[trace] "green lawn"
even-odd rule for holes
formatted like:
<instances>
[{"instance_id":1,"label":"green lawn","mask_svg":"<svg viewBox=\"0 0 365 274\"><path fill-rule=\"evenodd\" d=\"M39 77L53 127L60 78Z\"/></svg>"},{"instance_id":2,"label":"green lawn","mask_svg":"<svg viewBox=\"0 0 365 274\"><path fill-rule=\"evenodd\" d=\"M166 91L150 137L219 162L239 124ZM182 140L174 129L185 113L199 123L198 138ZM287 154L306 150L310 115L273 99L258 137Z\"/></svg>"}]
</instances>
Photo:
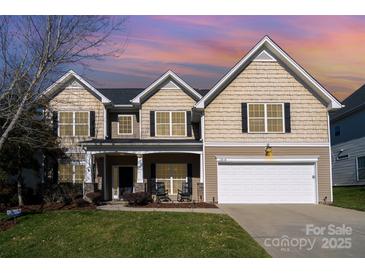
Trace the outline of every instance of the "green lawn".
<instances>
[{"instance_id":1,"label":"green lawn","mask_svg":"<svg viewBox=\"0 0 365 274\"><path fill-rule=\"evenodd\" d=\"M76 211L59 211L40 214L27 215L20 218L16 226L6 231L0 232L0 257L268 257L269 255L236 223L229 217L225 215L189 213L137 212Z\"/></svg>"},{"instance_id":2,"label":"green lawn","mask_svg":"<svg viewBox=\"0 0 365 274\"><path fill-rule=\"evenodd\" d=\"M365 211L365 186L350 186L348 187L334 187L333 190L334 197L334 201L333 205L341 207L349 208L358 210Z\"/></svg>"}]
</instances>

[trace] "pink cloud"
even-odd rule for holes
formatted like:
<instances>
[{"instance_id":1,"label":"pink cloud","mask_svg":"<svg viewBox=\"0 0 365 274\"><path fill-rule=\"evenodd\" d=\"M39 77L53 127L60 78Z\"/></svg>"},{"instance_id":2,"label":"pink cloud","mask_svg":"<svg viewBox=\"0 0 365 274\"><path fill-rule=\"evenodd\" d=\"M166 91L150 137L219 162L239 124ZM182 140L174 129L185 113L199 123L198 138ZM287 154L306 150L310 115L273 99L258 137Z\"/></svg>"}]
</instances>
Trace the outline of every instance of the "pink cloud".
<instances>
[{"instance_id":1,"label":"pink cloud","mask_svg":"<svg viewBox=\"0 0 365 274\"><path fill-rule=\"evenodd\" d=\"M282 17L224 16L154 16L152 17L139 17L135 21L131 20L131 30L125 33L113 36L113 41L107 45L110 49L122 47L122 41L126 41L123 54L119 57L111 58L106 62L92 62L92 66L101 71L136 76L151 80L168 69L173 69L185 77L193 76L205 79L203 83L210 82L210 87L222 76L223 71L234 65L264 35L268 34L286 51L326 87L337 96L342 99L365 82L365 17L323 16L286 16Z\"/></svg>"}]
</instances>

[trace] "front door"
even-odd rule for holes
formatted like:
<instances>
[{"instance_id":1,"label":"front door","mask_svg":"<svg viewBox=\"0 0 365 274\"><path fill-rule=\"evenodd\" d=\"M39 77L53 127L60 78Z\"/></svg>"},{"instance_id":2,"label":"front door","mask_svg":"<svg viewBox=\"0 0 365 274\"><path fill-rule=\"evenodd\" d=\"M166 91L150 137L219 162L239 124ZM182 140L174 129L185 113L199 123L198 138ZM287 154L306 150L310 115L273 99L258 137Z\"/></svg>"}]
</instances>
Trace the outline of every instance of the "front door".
<instances>
[{"instance_id":1,"label":"front door","mask_svg":"<svg viewBox=\"0 0 365 274\"><path fill-rule=\"evenodd\" d=\"M133 175L134 171L133 167L119 167L119 184L120 194L121 196L126 193L132 193L133 191Z\"/></svg>"}]
</instances>

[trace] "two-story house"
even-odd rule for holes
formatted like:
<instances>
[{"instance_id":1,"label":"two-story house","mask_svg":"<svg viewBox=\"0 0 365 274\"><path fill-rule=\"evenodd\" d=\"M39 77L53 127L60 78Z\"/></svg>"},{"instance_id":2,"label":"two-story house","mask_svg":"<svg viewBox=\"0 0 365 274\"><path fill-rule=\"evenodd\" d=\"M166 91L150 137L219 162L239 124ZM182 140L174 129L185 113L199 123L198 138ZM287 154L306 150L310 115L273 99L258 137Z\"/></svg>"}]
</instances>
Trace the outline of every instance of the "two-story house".
<instances>
[{"instance_id":1,"label":"two-story house","mask_svg":"<svg viewBox=\"0 0 365 274\"><path fill-rule=\"evenodd\" d=\"M192 181L193 199L223 203L315 203L332 201L331 154L328 111L342 107L338 101L266 35L208 92L196 90L173 72L169 70L145 89L96 89L74 72L70 71L44 92L49 97L54 114L54 127L63 145L68 148L70 160L58 164L58 182L83 183L85 193L100 189L105 200L120 199L123 193L147 190L150 180L164 182L170 196L174 197L183 182Z\"/></svg>"},{"instance_id":2,"label":"two-story house","mask_svg":"<svg viewBox=\"0 0 365 274\"><path fill-rule=\"evenodd\" d=\"M365 185L365 127L362 126L365 120L365 85L363 85L342 102L344 106L343 108L331 114L331 134L332 150L333 182L335 186L358 185Z\"/></svg>"}]
</instances>

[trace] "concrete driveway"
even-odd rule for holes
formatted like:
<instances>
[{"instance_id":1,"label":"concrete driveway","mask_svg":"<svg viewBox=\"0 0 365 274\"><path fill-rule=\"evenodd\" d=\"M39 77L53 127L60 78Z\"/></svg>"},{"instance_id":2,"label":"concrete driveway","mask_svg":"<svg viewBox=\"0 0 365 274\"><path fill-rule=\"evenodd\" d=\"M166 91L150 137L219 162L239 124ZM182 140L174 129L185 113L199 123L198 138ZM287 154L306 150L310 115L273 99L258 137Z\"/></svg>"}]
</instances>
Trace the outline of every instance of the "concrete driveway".
<instances>
[{"instance_id":1,"label":"concrete driveway","mask_svg":"<svg viewBox=\"0 0 365 274\"><path fill-rule=\"evenodd\" d=\"M274 257L365 257L365 212L358 211L330 206L319 205L231 205L219 205L219 207L236 221L259 243Z\"/></svg>"}]
</instances>

